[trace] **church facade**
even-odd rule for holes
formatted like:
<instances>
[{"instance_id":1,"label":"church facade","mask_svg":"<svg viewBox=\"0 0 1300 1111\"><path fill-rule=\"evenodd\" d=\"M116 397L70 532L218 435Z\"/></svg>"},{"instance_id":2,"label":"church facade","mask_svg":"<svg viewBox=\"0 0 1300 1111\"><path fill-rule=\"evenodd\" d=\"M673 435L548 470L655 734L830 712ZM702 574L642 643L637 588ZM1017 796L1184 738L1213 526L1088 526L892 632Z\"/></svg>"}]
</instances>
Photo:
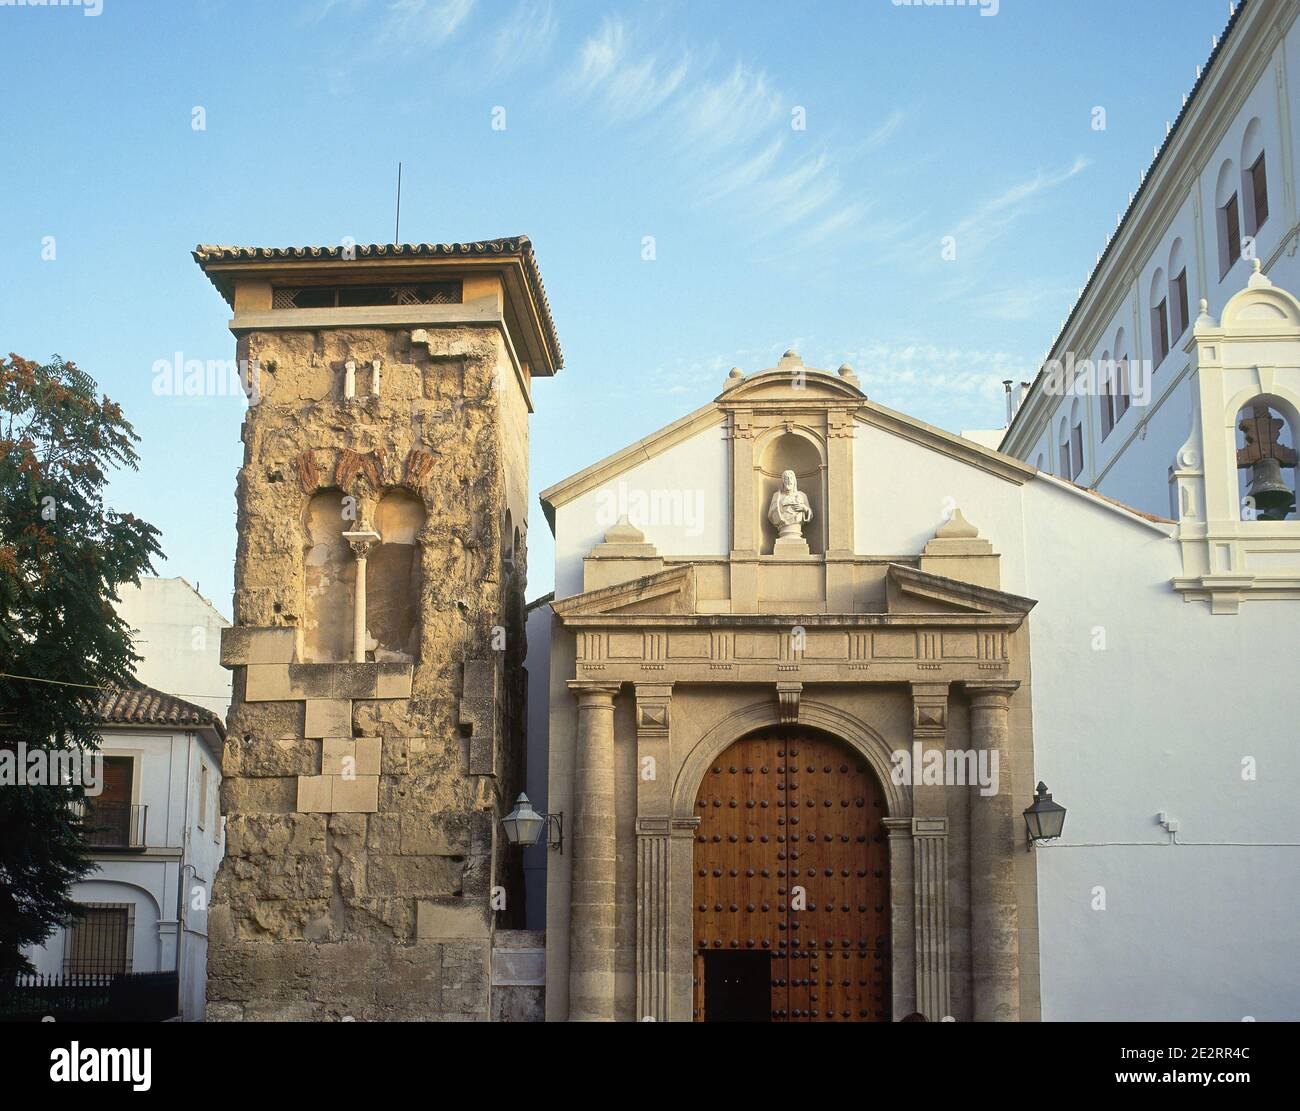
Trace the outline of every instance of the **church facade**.
<instances>
[{"instance_id":1,"label":"church facade","mask_svg":"<svg viewBox=\"0 0 1300 1111\"><path fill-rule=\"evenodd\" d=\"M1192 422L1182 459L1178 520L1148 514L871 402L850 367L820 372L789 351L776 367L749 375L733 370L715 401L541 494L556 540L556 595L550 605L548 702L530 705L530 730L545 730L549 745L548 811L562 815L566 840L547 862L547 1018L554 1020L890 1021L919 1013L932 1020L1294 1017L1298 970L1287 954L1298 885L1287 793L1300 771L1292 735L1300 704L1295 684L1274 683L1252 701L1262 659L1275 677L1300 648L1286 586L1300 570L1300 522L1252 522L1241 542L1275 554L1251 601L1225 605L1214 587L1212 522L1234 504L1238 462L1219 403ZM1204 314L1192 329L1207 400L1255 364L1293 368L1271 380L1288 397L1300 362L1300 303L1257 273L1215 320ZM1022 812L1044 796L1045 786L1068 811L1065 837L1031 849Z\"/></svg>"}]
</instances>

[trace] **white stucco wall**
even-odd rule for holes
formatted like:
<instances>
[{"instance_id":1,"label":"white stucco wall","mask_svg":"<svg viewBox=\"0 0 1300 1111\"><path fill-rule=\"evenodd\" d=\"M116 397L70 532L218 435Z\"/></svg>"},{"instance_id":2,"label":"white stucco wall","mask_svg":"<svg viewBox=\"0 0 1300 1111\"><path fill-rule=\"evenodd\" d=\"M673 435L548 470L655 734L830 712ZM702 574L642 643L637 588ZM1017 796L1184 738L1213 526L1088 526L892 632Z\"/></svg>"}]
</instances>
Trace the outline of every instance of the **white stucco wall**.
<instances>
[{"instance_id":1,"label":"white stucco wall","mask_svg":"<svg viewBox=\"0 0 1300 1111\"><path fill-rule=\"evenodd\" d=\"M527 747L525 791L538 813L547 813L548 796L550 651L552 612L548 603L530 608L526 626L527 648ZM546 873L548 849L543 845L526 848L523 853L527 930L544 930L546 915Z\"/></svg>"},{"instance_id":2,"label":"white stucco wall","mask_svg":"<svg viewBox=\"0 0 1300 1111\"><path fill-rule=\"evenodd\" d=\"M121 588L118 613L135 632L133 639L134 649L142 658L136 669L137 678L146 685L210 709L224 719L230 703L231 673L220 666L220 631L231 623L183 578L142 578L138 587L128 585Z\"/></svg>"},{"instance_id":3,"label":"white stucco wall","mask_svg":"<svg viewBox=\"0 0 1300 1111\"><path fill-rule=\"evenodd\" d=\"M556 598L563 598L582 591L582 560L624 511L664 556L726 555L730 549L730 485L725 479L729 466L728 443L722 426L705 430L629 470L598 488L584 493L556 512Z\"/></svg>"},{"instance_id":4,"label":"white stucco wall","mask_svg":"<svg viewBox=\"0 0 1300 1111\"><path fill-rule=\"evenodd\" d=\"M1036 774L1070 811L1061 843L1037 848L1043 1013L1047 1020L1300 1018L1300 962L1293 959L1294 909L1300 902L1300 849L1268 844L1299 841L1290 795L1300 778L1300 749L1293 742L1300 711L1300 686L1285 678L1300 649L1297 603L1247 601L1238 615L1212 615L1204 603L1187 604L1169 583L1182 570L1170 527L1151 524L1047 477L1017 485L950 456L860 423L854 443L855 547L863 555L916 555L955 504L1001 555L1002 588L1038 600L1029 618ZM686 482L722 503L729 487L726 445L708 432L631 471L661 484ZM581 559L599 538L593 492L557 509L557 582L568 595L581 589ZM695 548L651 525L646 539L677 555L718 555L726 550L726 522L711 523ZM1155 818L1162 810L1182 824L1175 846ZM530 728L542 728L543 708L530 697ZM1254 759L1258 778L1242 779L1242 760ZM1028 806L1033 784L1015 786ZM1171 415L1187 403L1174 395L1168 404ZM1103 888L1105 910L1093 907ZM1162 492L1166 464L1157 469Z\"/></svg>"},{"instance_id":5,"label":"white stucco wall","mask_svg":"<svg viewBox=\"0 0 1300 1111\"><path fill-rule=\"evenodd\" d=\"M207 915L212 883L224 850L224 825L219 806L220 771L218 760L195 733L104 728L101 751L106 756L131 756L135 761L132 804L147 806L143 852L93 853L98 870L72 888L76 902L130 904L135 908L131 972L173 971L177 966L176 939L178 897L184 906L184 945L181 966L183 1008L186 1021L203 1019L206 977ZM38 972L52 976L62 972L67 932L61 929L27 952ZM206 808L200 806L202 788L201 765L208 768Z\"/></svg>"}]
</instances>

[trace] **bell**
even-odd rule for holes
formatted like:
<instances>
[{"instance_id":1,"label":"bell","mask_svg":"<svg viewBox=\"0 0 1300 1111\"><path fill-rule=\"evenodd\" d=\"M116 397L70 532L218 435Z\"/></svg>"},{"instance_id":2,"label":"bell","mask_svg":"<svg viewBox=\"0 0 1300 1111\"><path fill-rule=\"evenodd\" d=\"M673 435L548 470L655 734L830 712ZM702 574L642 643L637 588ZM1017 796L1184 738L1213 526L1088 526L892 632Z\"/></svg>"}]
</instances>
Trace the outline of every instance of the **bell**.
<instances>
[{"instance_id":1,"label":"bell","mask_svg":"<svg viewBox=\"0 0 1300 1111\"><path fill-rule=\"evenodd\" d=\"M1275 458L1269 457L1258 460L1252 467L1252 479L1249 489L1249 495L1253 499L1257 520L1272 521L1284 520L1295 508L1295 493L1282 479L1280 462Z\"/></svg>"}]
</instances>

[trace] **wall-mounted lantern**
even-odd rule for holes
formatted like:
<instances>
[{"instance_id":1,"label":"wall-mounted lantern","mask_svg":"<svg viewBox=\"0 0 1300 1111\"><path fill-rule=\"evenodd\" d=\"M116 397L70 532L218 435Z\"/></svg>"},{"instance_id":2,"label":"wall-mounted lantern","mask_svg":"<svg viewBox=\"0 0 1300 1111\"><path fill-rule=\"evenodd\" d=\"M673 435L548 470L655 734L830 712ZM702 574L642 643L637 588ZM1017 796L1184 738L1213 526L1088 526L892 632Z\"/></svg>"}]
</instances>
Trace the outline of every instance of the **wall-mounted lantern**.
<instances>
[{"instance_id":1,"label":"wall-mounted lantern","mask_svg":"<svg viewBox=\"0 0 1300 1111\"><path fill-rule=\"evenodd\" d=\"M563 852L562 812L555 814L541 814L536 811L525 793L520 793L514 808L501 820L509 844L528 846L538 844L545 833L547 847Z\"/></svg>"},{"instance_id":2,"label":"wall-mounted lantern","mask_svg":"<svg viewBox=\"0 0 1300 1111\"><path fill-rule=\"evenodd\" d=\"M1054 802L1044 783L1039 781L1034 802L1023 811L1027 829L1027 851L1031 850L1034 843L1056 839L1061 836L1066 814L1066 808Z\"/></svg>"}]
</instances>

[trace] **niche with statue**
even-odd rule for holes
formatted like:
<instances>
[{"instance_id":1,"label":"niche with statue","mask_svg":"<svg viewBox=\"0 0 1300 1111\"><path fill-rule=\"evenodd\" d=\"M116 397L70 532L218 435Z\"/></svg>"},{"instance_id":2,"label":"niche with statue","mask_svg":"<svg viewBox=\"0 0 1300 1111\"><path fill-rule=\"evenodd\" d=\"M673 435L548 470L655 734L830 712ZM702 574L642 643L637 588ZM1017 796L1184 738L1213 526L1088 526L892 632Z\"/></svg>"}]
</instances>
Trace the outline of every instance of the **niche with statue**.
<instances>
[{"instance_id":1,"label":"niche with statue","mask_svg":"<svg viewBox=\"0 0 1300 1111\"><path fill-rule=\"evenodd\" d=\"M785 431L770 438L758 454L755 511L760 524L761 553L794 556L823 554L825 550L825 465L819 445L809 438L793 431Z\"/></svg>"}]
</instances>

